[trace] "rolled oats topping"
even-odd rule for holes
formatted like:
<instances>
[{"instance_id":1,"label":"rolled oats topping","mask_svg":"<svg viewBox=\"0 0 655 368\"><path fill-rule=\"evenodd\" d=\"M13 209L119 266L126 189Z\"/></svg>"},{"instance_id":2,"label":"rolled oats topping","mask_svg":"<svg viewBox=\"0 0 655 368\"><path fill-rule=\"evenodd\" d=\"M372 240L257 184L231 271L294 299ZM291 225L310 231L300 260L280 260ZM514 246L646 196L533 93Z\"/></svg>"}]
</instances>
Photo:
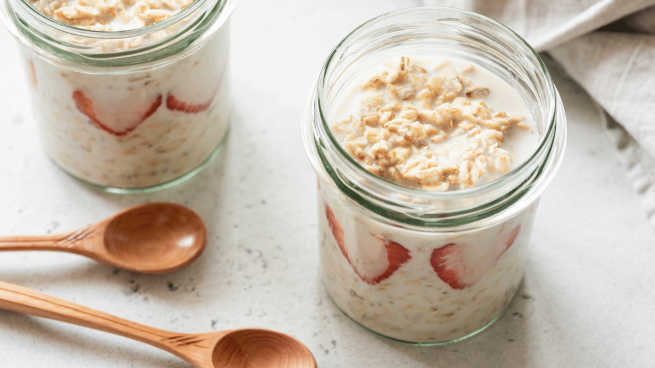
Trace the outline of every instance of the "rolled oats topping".
<instances>
[{"instance_id":1,"label":"rolled oats topping","mask_svg":"<svg viewBox=\"0 0 655 368\"><path fill-rule=\"evenodd\" d=\"M356 105L347 118L332 124L331 129L345 150L367 170L386 179L411 187L440 191L461 189L494 180L510 171L518 149L523 156L534 147L537 135L524 103L506 82L480 67L463 61L448 60L435 63L427 69L405 56L386 62L383 67L361 83L357 92L345 99L344 104L357 100ZM511 108L504 112L500 108L506 101L496 101L500 98L510 100ZM525 132L511 134L517 128ZM428 65L423 59L419 64ZM476 75L471 80L468 75Z\"/></svg>"},{"instance_id":2,"label":"rolled oats topping","mask_svg":"<svg viewBox=\"0 0 655 368\"><path fill-rule=\"evenodd\" d=\"M195 0L70 0L29 0L33 6L46 15L56 20L69 25L90 30L103 31L119 31L140 28L168 19L174 14L189 6Z\"/></svg>"}]
</instances>

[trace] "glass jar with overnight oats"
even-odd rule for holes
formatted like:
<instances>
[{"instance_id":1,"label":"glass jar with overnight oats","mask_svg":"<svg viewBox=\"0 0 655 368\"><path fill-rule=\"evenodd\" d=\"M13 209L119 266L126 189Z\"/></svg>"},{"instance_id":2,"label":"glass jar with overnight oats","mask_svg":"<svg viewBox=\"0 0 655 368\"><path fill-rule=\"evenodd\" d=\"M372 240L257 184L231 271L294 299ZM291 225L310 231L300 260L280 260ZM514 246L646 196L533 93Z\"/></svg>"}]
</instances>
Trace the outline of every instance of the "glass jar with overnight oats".
<instances>
[{"instance_id":1,"label":"glass jar with overnight oats","mask_svg":"<svg viewBox=\"0 0 655 368\"><path fill-rule=\"evenodd\" d=\"M20 43L26 65L34 112L47 153L56 164L72 176L92 186L111 192L125 193L159 189L173 185L195 174L219 152L228 132L230 108L227 72L229 48L228 20L237 0L69 0L60 1L40 0L3 0L0 4L0 15L5 25Z\"/></svg>"},{"instance_id":2,"label":"glass jar with overnight oats","mask_svg":"<svg viewBox=\"0 0 655 368\"><path fill-rule=\"evenodd\" d=\"M320 254L323 281L332 300L347 316L373 332L398 341L432 346L457 341L476 334L499 318L520 287L539 196L554 176L562 159L566 137L566 123L562 103L543 61L523 39L501 24L477 14L455 9L430 7L406 9L379 16L354 30L333 50L310 91L302 117L303 138L308 156L317 174Z\"/></svg>"}]
</instances>

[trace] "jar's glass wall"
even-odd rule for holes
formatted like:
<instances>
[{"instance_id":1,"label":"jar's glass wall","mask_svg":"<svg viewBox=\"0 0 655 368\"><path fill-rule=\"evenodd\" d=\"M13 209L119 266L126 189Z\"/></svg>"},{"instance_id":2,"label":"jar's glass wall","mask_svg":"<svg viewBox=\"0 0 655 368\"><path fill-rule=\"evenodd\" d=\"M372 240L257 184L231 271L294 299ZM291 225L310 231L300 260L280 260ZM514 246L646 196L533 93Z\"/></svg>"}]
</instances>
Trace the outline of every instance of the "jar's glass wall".
<instances>
[{"instance_id":1,"label":"jar's glass wall","mask_svg":"<svg viewBox=\"0 0 655 368\"><path fill-rule=\"evenodd\" d=\"M192 171L204 162L217 150L227 134L230 110L228 80L229 33L226 24L205 44L193 52L171 62L163 58L146 66L113 68L109 74L105 69L92 67L68 69L65 64L58 64L23 46L31 86L30 90L36 119L40 125L42 138L46 150L55 163L75 177L96 186L115 188L142 188L160 185L179 178Z\"/></svg>"},{"instance_id":2,"label":"jar's glass wall","mask_svg":"<svg viewBox=\"0 0 655 368\"><path fill-rule=\"evenodd\" d=\"M444 343L474 334L494 321L506 308L518 290L523 276L527 250L537 207L537 200L507 220L488 227L464 232L419 232L401 227L388 225L362 214L351 200L342 194L331 182L321 180L318 198L318 208L321 269L323 281L330 297L341 310L359 324L381 335L405 342L428 344Z\"/></svg>"}]
</instances>

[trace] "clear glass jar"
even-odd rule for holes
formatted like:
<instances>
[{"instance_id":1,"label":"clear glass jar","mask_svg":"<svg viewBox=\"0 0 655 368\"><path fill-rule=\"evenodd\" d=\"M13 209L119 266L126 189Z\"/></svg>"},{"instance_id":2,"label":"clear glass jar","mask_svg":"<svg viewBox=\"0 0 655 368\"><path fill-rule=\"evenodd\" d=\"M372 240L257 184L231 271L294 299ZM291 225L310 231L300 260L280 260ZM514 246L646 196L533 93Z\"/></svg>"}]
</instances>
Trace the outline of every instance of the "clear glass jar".
<instances>
[{"instance_id":1,"label":"clear glass jar","mask_svg":"<svg viewBox=\"0 0 655 368\"><path fill-rule=\"evenodd\" d=\"M515 33L499 23L474 13L449 8L428 7L406 9L382 15L358 27L335 48L324 65L307 98L302 118L303 137L307 153L318 178L319 239L323 281L332 300L351 319L373 332L398 341L423 345L436 345L460 340L478 333L499 318L516 293L521 283L530 236L539 197L554 176L562 160L566 138L566 121L562 104L547 69L535 51ZM362 168L336 141L325 118L348 80L361 77L361 70L373 60L384 60L386 53L410 52L419 49L441 56L448 56L471 61L498 75L518 91L536 121L540 136L537 147L529 159L498 180L482 185L454 191L436 192L406 187L381 178ZM449 274L454 267L460 267L461 274Z\"/></svg>"},{"instance_id":2,"label":"clear glass jar","mask_svg":"<svg viewBox=\"0 0 655 368\"><path fill-rule=\"evenodd\" d=\"M85 183L106 191L120 193L151 191L174 185L192 176L217 155L228 133L230 109L227 65L229 49L228 19L238 0L198 0L166 20L145 27L123 31L91 31L63 24L43 14L25 0L3 0L0 4L0 16L8 29L20 43L25 59L34 110L46 151L53 161L67 173Z\"/></svg>"}]
</instances>

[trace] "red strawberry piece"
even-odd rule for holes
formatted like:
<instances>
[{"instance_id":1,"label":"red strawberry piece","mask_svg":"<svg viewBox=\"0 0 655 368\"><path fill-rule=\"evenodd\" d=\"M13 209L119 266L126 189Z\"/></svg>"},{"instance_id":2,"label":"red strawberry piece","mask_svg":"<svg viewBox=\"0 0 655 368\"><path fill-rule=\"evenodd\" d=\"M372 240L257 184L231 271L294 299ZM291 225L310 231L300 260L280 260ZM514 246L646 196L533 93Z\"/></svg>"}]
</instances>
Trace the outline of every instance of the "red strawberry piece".
<instances>
[{"instance_id":1,"label":"red strawberry piece","mask_svg":"<svg viewBox=\"0 0 655 368\"><path fill-rule=\"evenodd\" d=\"M450 243L442 247L435 249L432 253L430 261L432 267L440 279L449 285L452 289L462 290L472 286L476 283L495 265L498 260L512 245L520 233L521 226L519 225L510 232L503 242L501 242L492 247L487 244L474 245L470 244L465 245L456 243Z\"/></svg>"},{"instance_id":2,"label":"red strawberry piece","mask_svg":"<svg viewBox=\"0 0 655 368\"><path fill-rule=\"evenodd\" d=\"M505 242L505 243L507 247L504 249L508 249L513 244L517 237L521 229L521 225L519 225L513 229L510 233Z\"/></svg>"},{"instance_id":3,"label":"red strawberry piece","mask_svg":"<svg viewBox=\"0 0 655 368\"><path fill-rule=\"evenodd\" d=\"M333 212L327 204L325 205L326 211L326 215L328 224L335 239L344 257L348 258L347 252L345 248L344 232L339 222L336 218Z\"/></svg>"},{"instance_id":4,"label":"red strawberry piece","mask_svg":"<svg viewBox=\"0 0 655 368\"><path fill-rule=\"evenodd\" d=\"M174 111L179 111L190 114L194 114L208 110L212 103L221 86L227 65L225 61L225 66L218 77L214 78L211 76L205 76L206 67L196 62L193 66L194 69L190 71L190 79L198 82L192 85L188 84L179 87L175 92L170 91L166 99L166 105L169 110ZM184 98L179 96L187 96Z\"/></svg>"},{"instance_id":5,"label":"red strawberry piece","mask_svg":"<svg viewBox=\"0 0 655 368\"><path fill-rule=\"evenodd\" d=\"M154 114L162 103L162 96L158 95L153 102L146 106L133 108L132 104L126 102L125 106L105 106L101 109L96 106L91 98L90 98L81 90L74 90L72 97L76 104L77 109L102 129L116 136L124 136L135 129L149 117Z\"/></svg>"},{"instance_id":6,"label":"red strawberry piece","mask_svg":"<svg viewBox=\"0 0 655 368\"><path fill-rule=\"evenodd\" d=\"M398 243L388 240L383 240L387 253L387 268L380 274L371 277L367 277L358 273L358 274L363 281L370 285L375 285L390 277L397 270L411 258L409 250Z\"/></svg>"},{"instance_id":7,"label":"red strawberry piece","mask_svg":"<svg viewBox=\"0 0 655 368\"><path fill-rule=\"evenodd\" d=\"M200 112L206 111L209 107L214 97L213 95L210 100L202 104L188 104L184 102L177 100L174 96L169 94L166 101L166 105L169 110L176 111L181 111L187 113L194 114Z\"/></svg>"},{"instance_id":8,"label":"red strawberry piece","mask_svg":"<svg viewBox=\"0 0 655 368\"><path fill-rule=\"evenodd\" d=\"M455 243L450 243L442 247L435 249L431 256L430 262L434 270L440 278L454 289L465 289L467 286L463 278L467 270L463 258L463 246Z\"/></svg>"},{"instance_id":9,"label":"red strawberry piece","mask_svg":"<svg viewBox=\"0 0 655 368\"><path fill-rule=\"evenodd\" d=\"M356 244L348 250L345 240L345 234L343 229L329 206L325 205L328 224L337 243L343 255L353 268L355 272L366 284L373 285L378 284L391 276L404 264L411 259L408 249L398 243L388 240L381 239L368 234L363 237L357 238ZM356 247L361 244L363 249Z\"/></svg>"}]
</instances>

